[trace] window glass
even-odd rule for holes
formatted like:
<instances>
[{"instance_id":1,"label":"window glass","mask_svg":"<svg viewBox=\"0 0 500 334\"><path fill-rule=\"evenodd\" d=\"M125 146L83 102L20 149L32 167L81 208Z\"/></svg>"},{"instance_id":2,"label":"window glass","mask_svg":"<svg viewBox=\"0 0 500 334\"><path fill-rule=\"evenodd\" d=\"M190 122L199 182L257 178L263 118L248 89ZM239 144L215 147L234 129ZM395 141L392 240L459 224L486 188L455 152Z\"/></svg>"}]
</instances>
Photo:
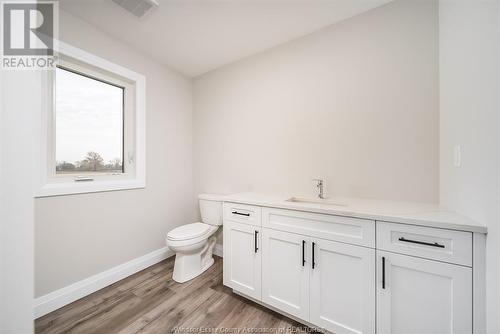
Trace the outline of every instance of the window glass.
<instances>
[{"instance_id":1,"label":"window glass","mask_svg":"<svg viewBox=\"0 0 500 334\"><path fill-rule=\"evenodd\" d=\"M55 90L56 166L56 174L84 174L107 173L123 173L124 139L123 133L124 125L124 88L105 82L59 67L56 70Z\"/></svg>"}]
</instances>

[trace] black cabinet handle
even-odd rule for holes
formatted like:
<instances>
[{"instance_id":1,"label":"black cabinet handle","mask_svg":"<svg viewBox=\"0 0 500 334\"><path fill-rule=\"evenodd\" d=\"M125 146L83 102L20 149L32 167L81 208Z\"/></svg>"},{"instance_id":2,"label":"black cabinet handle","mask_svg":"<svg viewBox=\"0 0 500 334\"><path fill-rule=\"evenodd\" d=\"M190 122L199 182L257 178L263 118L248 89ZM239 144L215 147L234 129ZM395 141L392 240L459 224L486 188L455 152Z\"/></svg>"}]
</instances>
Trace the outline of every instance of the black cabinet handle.
<instances>
[{"instance_id":1,"label":"black cabinet handle","mask_svg":"<svg viewBox=\"0 0 500 334\"><path fill-rule=\"evenodd\" d=\"M385 289L385 257L382 257L382 289Z\"/></svg>"},{"instance_id":2,"label":"black cabinet handle","mask_svg":"<svg viewBox=\"0 0 500 334\"><path fill-rule=\"evenodd\" d=\"M232 211L232 214L238 215L245 216L249 217L251 215L248 213L243 213L235 211Z\"/></svg>"},{"instance_id":3,"label":"black cabinet handle","mask_svg":"<svg viewBox=\"0 0 500 334\"><path fill-rule=\"evenodd\" d=\"M305 261L306 263L305 256L305 245L306 241L304 240L302 240L302 266L305 266Z\"/></svg>"},{"instance_id":4,"label":"black cabinet handle","mask_svg":"<svg viewBox=\"0 0 500 334\"><path fill-rule=\"evenodd\" d=\"M417 244L429 246L441 248L445 248L445 245L440 244L436 242L433 243L420 241L415 240L407 239L403 237L400 237L398 240L402 242L405 242Z\"/></svg>"},{"instance_id":5,"label":"black cabinet handle","mask_svg":"<svg viewBox=\"0 0 500 334\"><path fill-rule=\"evenodd\" d=\"M315 267L315 244L316 243L312 242L312 269L316 268Z\"/></svg>"},{"instance_id":6,"label":"black cabinet handle","mask_svg":"<svg viewBox=\"0 0 500 334\"><path fill-rule=\"evenodd\" d=\"M254 236L254 250L256 254L258 250L258 231L255 231Z\"/></svg>"}]
</instances>

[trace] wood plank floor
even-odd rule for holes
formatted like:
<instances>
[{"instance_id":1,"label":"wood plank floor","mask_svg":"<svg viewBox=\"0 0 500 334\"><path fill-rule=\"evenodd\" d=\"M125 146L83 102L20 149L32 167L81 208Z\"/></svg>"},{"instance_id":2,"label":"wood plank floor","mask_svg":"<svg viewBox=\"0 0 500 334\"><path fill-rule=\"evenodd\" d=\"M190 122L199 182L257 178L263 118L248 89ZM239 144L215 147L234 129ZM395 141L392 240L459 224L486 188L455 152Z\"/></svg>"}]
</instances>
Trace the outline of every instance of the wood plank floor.
<instances>
[{"instance_id":1,"label":"wood plank floor","mask_svg":"<svg viewBox=\"0 0 500 334\"><path fill-rule=\"evenodd\" d=\"M217 257L214 265L197 278L182 284L177 283L171 279L174 261L172 257L101 290L40 318L35 321L35 334L74 333L119 334L146 333L186 333L190 334L203 333L236 333L244 331L259 333L282 333L307 332L311 330L294 321L235 294L222 284L222 259Z\"/></svg>"}]
</instances>

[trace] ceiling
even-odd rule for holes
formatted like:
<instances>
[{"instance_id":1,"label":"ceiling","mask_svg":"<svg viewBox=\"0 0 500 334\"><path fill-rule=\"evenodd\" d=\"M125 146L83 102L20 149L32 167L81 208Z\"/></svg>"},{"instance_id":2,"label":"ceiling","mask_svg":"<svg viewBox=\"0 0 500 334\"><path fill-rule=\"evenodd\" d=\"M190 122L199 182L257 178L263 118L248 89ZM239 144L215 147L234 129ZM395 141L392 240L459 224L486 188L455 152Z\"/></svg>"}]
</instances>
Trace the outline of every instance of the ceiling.
<instances>
[{"instance_id":1,"label":"ceiling","mask_svg":"<svg viewBox=\"0 0 500 334\"><path fill-rule=\"evenodd\" d=\"M137 18L110 0L60 0L60 8L92 24L108 34L127 43L148 54L158 61L192 78L219 67L313 32L327 26L384 4L392 0L157 0L161 5L141 18Z\"/></svg>"}]
</instances>

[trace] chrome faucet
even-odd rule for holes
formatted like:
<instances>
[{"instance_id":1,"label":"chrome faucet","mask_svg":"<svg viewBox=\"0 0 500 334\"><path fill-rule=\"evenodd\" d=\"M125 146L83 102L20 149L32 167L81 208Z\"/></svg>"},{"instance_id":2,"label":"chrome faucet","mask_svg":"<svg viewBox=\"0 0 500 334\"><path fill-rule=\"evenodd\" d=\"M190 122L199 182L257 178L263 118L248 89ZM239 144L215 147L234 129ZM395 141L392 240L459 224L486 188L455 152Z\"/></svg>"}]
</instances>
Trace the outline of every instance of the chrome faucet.
<instances>
[{"instance_id":1,"label":"chrome faucet","mask_svg":"<svg viewBox=\"0 0 500 334\"><path fill-rule=\"evenodd\" d=\"M319 190L318 196L320 199L324 199L324 181L321 179L314 179L312 180L317 182L317 187Z\"/></svg>"}]
</instances>

